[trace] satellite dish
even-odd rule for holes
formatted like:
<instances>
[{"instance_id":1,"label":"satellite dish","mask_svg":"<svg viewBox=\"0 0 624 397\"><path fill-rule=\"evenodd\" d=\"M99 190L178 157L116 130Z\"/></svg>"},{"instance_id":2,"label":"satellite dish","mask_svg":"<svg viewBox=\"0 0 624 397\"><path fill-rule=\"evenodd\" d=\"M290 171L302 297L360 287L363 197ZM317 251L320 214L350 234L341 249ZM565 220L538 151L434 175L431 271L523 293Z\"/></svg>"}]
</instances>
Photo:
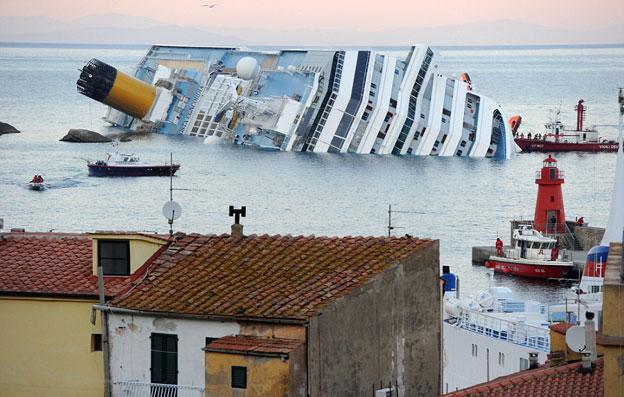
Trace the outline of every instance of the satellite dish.
<instances>
[{"instance_id":1,"label":"satellite dish","mask_svg":"<svg viewBox=\"0 0 624 397\"><path fill-rule=\"evenodd\" d=\"M586 336L585 327L581 326L571 326L567 331L565 337L566 343L569 348L575 352L582 352L587 349L586 340Z\"/></svg>"},{"instance_id":2,"label":"satellite dish","mask_svg":"<svg viewBox=\"0 0 624 397\"><path fill-rule=\"evenodd\" d=\"M179 219L181 215L182 211L181 207L177 202L173 201L167 201L164 205L162 211L164 217L171 221Z\"/></svg>"}]
</instances>

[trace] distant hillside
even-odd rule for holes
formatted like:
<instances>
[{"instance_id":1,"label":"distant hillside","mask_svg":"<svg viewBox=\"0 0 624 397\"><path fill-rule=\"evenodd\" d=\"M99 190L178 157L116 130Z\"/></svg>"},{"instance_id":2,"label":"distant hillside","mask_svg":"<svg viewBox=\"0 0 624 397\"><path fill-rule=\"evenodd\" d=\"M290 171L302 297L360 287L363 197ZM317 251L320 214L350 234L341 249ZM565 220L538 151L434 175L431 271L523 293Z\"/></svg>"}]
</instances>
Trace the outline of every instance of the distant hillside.
<instances>
[{"instance_id":1,"label":"distant hillside","mask_svg":"<svg viewBox=\"0 0 624 397\"><path fill-rule=\"evenodd\" d=\"M239 37L219 34L196 28L165 24L148 18L131 16L119 14L105 14L84 17L77 19L65 21L47 17L37 16L21 18L0 17L0 42L29 42L58 43L103 44L151 44L155 43L166 44L209 45L243 45L247 42Z\"/></svg>"},{"instance_id":2,"label":"distant hillside","mask_svg":"<svg viewBox=\"0 0 624 397\"><path fill-rule=\"evenodd\" d=\"M478 22L461 25L453 25L430 28L400 28L375 31L357 30L282 30L266 28L220 29L218 33L202 28L167 24L148 18L117 14L101 14L70 20L62 20L39 16L19 18L0 17L0 42L27 42L101 44L150 44L155 43L197 45L312 45L317 46L358 45L393 46L427 42L433 45L537 45L560 44L614 44L624 42L624 25L609 27L597 30L562 29L504 20Z\"/></svg>"}]
</instances>

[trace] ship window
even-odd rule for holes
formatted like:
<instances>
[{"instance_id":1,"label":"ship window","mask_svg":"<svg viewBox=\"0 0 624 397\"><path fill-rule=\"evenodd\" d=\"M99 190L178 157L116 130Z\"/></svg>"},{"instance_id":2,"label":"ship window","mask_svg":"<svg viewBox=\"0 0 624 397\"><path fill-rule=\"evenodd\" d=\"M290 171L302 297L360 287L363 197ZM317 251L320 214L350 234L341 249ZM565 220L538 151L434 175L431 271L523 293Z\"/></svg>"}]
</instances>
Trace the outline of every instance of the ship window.
<instances>
[{"instance_id":1,"label":"ship window","mask_svg":"<svg viewBox=\"0 0 624 397\"><path fill-rule=\"evenodd\" d=\"M501 352L499 352L498 358L498 362L500 366L504 366L505 356L505 354Z\"/></svg>"},{"instance_id":2,"label":"ship window","mask_svg":"<svg viewBox=\"0 0 624 397\"><path fill-rule=\"evenodd\" d=\"M472 355L473 357L477 357L478 355L478 345L474 344L472 344Z\"/></svg>"},{"instance_id":3,"label":"ship window","mask_svg":"<svg viewBox=\"0 0 624 397\"><path fill-rule=\"evenodd\" d=\"M529 365L528 359L524 358L520 358L520 371L528 369Z\"/></svg>"}]
</instances>

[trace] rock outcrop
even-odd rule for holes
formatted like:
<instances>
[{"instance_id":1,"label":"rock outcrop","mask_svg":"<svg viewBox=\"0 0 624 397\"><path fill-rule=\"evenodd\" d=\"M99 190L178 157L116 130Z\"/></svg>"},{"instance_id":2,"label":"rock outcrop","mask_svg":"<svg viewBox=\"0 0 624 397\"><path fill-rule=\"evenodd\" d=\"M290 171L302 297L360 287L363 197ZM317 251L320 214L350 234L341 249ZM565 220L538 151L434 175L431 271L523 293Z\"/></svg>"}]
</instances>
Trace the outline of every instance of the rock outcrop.
<instances>
[{"instance_id":1,"label":"rock outcrop","mask_svg":"<svg viewBox=\"0 0 624 397\"><path fill-rule=\"evenodd\" d=\"M64 137L60 139L60 141L69 142L92 143L97 143L112 142L111 138L105 136L93 131L84 129L70 129Z\"/></svg>"},{"instance_id":2,"label":"rock outcrop","mask_svg":"<svg viewBox=\"0 0 624 397\"><path fill-rule=\"evenodd\" d=\"M6 123L0 122L0 135L14 133L19 133L21 132L11 125Z\"/></svg>"}]
</instances>

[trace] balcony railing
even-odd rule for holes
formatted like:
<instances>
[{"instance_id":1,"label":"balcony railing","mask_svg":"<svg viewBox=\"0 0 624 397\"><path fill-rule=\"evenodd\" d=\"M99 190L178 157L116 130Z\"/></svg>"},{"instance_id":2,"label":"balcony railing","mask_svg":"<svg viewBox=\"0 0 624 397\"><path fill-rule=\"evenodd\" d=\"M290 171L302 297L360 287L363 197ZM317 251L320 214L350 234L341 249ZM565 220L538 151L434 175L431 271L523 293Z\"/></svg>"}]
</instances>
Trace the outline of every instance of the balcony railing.
<instances>
[{"instance_id":1,"label":"balcony railing","mask_svg":"<svg viewBox=\"0 0 624 397\"><path fill-rule=\"evenodd\" d=\"M501 319L490 316L474 311L464 310L458 319L456 325L462 328L485 336L547 352L550 352L550 336L549 329L537 327L525 324L521 322L514 322Z\"/></svg>"},{"instance_id":2,"label":"balcony railing","mask_svg":"<svg viewBox=\"0 0 624 397\"><path fill-rule=\"evenodd\" d=\"M121 381L113 383L113 396L116 397L204 397L204 388L195 386L177 385L150 383L134 381Z\"/></svg>"}]
</instances>

